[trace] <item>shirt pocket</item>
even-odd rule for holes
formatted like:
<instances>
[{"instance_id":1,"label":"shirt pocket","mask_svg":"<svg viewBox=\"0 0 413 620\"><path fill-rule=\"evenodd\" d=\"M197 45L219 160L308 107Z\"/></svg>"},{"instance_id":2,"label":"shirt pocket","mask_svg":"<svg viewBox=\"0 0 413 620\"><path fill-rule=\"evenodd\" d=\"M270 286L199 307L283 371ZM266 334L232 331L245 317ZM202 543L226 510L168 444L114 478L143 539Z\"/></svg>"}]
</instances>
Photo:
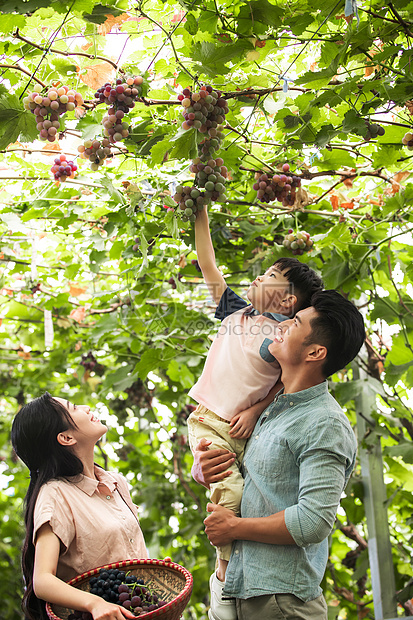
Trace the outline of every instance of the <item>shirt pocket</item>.
<instances>
[{"instance_id":1,"label":"shirt pocket","mask_svg":"<svg viewBox=\"0 0 413 620\"><path fill-rule=\"evenodd\" d=\"M267 478L275 478L288 476L296 467L295 459L287 443L283 438L265 436L264 430L262 441L260 436L257 441L253 435L250 440L257 443L248 452L244 461L245 467L253 477L255 475Z\"/></svg>"}]
</instances>

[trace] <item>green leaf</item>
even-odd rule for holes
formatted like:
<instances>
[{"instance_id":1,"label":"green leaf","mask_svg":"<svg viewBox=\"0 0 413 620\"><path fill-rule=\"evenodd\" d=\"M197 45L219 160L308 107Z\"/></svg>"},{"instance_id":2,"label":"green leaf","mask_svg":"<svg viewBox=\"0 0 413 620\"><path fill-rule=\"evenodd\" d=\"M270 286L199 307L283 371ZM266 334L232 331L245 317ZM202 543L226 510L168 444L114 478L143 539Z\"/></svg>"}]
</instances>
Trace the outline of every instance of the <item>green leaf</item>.
<instances>
[{"instance_id":1,"label":"green leaf","mask_svg":"<svg viewBox=\"0 0 413 620\"><path fill-rule=\"evenodd\" d=\"M396 147L390 146L383 146L373 154L373 164L375 168L379 168L384 167L388 168L396 164L401 154L401 146Z\"/></svg>"},{"instance_id":2,"label":"green leaf","mask_svg":"<svg viewBox=\"0 0 413 620\"><path fill-rule=\"evenodd\" d=\"M385 446L383 449L383 454L392 457L401 457L405 463L413 464L413 443L411 442L404 441L394 446Z\"/></svg>"},{"instance_id":3,"label":"green leaf","mask_svg":"<svg viewBox=\"0 0 413 620\"><path fill-rule=\"evenodd\" d=\"M313 89L317 90L327 85L335 74L336 72L335 70L329 67L320 71L313 72L309 71L305 73L299 78L294 82L298 85L310 85Z\"/></svg>"},{"instance_id":4,"label":"green leaf","mask_svg":"<svg viewBox=\"0 0 413 620\"><path fill-rule=\"evenodd\" d=\"M268 0L258 0L249 2L247 5L242 6L239 12L238 19L242 24L243 21L248 22L252 22L252 28L254 29L256 22L264 24L267 26L274 27L280 26L284 17L284 12L282 8L272 3L268 2Z\"/></svg>"},{"instance_id":5,"label":"green leaf","mask_svg":"<svg viewBox=\"0 0 413 620\"><path fill-rule=\"evenodd\" d=\"M189 130L179 129L179 131L169 139L171 147L169 152L171 157L175 157L179 159L194 159L197 155L197 139L198 133L195 128L190 128Z\"/></svg>"},{"instance_id":6,"label":"green leaf","mask_svg":"<svg viewBox=\"0 0 413 620\"><path fill-rule=\"evenodd\" d=\"M211 74L216 73L221 74L227 72L225 65L230 61L234 62L235 59L244 55L249 50L254 50L252 43L246 40L239 40L237 42L219 46L211 42L205 41L195 43L192 49L192 56L195 62L201 63L199 67L201 72Z\"/></svg>"},{"instance_id":7,"label":"green leaf","mask_svg":"<svg viewBox=\"0 0 413 620\"><path fill-rule=\"evenodd\" d=\"M0 98L0 149L4 149L10 144L16 141L20 135L22 141L30 142L38 137L38 132L36 126L36 121L34 115L30 112L23 109L23 105L15 95L3 94Z\"/></svg>"},{"instance_id":8,"label":"green leaf","mask_svg":"<svg viewBox=\"0 0 413 620\"><path fill-rule=\"evenodd\" d=\"M114 186L111 180L107 177L104 177L100 179L100 181L101 185L105 188L106 188L114 202L118 204L122 204L124 203L124 199L122 195Z\"/></svg>"},{"instance_id":9,"label":"green leaf","mask_svg":"<svg viewBox=\"0 0 413 620\"><path fill-rule=\"evenodd\" d=\"M189 34L194 35L198 32L198 21L195 16L191 13L188 13L186 17L185 28L189 33Z\"/></svg>"},{"instance_id":10,"label":"green leaf","mask_svg":"<svg viewBox=\"0 0 413 620\"><path fill-rule=\"evenodd\" d=\"M145 379L150 371L154 372L159 366L163 367L163 351L160 349L150 348L145 350L142 356L139 361L135 366L134 371L141 379Z\"/></svg>"},{"instance_id":11,"label":"green leaf","mask_svg":"<svg viewBox=\"0 0 413 620\"><path fill-rule=\"evenodd\" d=\"M169 364L167 369L167 373L171 380L175 382L180 383L184 389L189 389L194 383L194 376L186 365L175 360L171 360Z\"/></svg>"},{"instance_id":12,"label":"green leaf","mask_svg":"<svg viewBox=\"0 0 413 620\"><path fill-rule=\"evenodd\" d=\"M83 18L87 21L98 24L103 24L107 19L108 15L113 15L116 17L122 14L124 10L119 10L113 7L101 4L96 4L93 9L92 13L83 13Z\"/></svg>"}]
</instances>

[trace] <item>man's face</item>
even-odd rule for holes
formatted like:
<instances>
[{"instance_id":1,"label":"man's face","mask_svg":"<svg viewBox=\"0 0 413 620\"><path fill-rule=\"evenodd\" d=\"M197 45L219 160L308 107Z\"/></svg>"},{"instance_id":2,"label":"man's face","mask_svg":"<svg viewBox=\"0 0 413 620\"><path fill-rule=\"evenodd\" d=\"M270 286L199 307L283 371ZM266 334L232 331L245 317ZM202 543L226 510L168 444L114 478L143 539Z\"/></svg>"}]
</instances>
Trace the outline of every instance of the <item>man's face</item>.
<instances>
[{"instance_id":1,"label":"man's face","mask_svg":"<svg viewBox=\"0 0 413 620\"><path fill-rule=\"evenodd\" d=\"M277 328L275 337L273 341L268 347L269 352L278 360L282 368L300 365L304 360L311 345L303 345L312 331L311 324L311 320L317 316L317 312L313 307L309 307L298 312L293 319L286 320L280 323Z\"/></svg>"},{"instance_id":2,"label":"man's face","mask_svg":"<svg viewBox=\"0 0 413 620\"><path fill-rule=\"evenodd\" d=\"M281 313L286 311L280 303L285 297L289 290L289 282L277 265L273 265L262 275L257 277L250 286L247 292L247 298L259 313L267 312Z\"/></svg>"}]
</instances>

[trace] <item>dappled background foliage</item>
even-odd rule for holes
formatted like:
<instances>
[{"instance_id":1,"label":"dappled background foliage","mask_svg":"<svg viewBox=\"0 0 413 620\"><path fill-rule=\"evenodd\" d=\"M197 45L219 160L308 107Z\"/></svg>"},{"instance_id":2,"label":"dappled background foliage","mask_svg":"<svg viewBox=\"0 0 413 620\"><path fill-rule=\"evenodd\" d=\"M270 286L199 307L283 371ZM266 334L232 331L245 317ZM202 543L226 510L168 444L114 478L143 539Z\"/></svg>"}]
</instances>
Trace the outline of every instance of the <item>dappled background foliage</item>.
<instances>
[{"instance_id":1,"label":"dappled background foliage","mask_svg":"<svg viewBox=\"0 0 413 620\"><path fill-rule=\"evenodd\" d=\"M170 556L193 573L195 586L185 618L206 618L209 576L214 566L214 551L202 531L207 497L190 476L191 457L187 443L186 420L193 404L186 394L199 375L216 328L212 303L197 269L192 222L183 222L173 198L178 183L192 184L195 178L189 167L202 137L196 129L183 130L179 94L210 83L229 104L219 154L228 170L225 199L208 207L217 261L229 285L242 295L251 280L279 257L292 255L283 242L286 235L307 231L314 243L300 258L321 273L327 287L337 289L356 303L366 318L369 339L356 365L331 378L331 389L356 426L355 399L367 393L375 405L360 449L382 443L389 523L400 615L412 614L411 596L413 419L410 407L413 376L413 304L410 280L413 273L413 185L410 181L413 98L411 1L360 3L348 10L344 3L213 0L128 2L124 0L2 0L0 15L0 453L1 457L0 526L0 619L21 618L19 554L23 533L22 504L28 475L13 455L8 436L16 408L45 390L95 407L111 428L95 457L100 464L121 470L130 481L151 557ZM331 618L374 618L361 473L357 466L342 503L331 539L331 554L323 585ZM95 171L76 149L86 140L102 139L106 104L96 104L95 91L104 84L131 75L144 77L139 100L128 114L129 135L112 146L111 156ZM68 86L82 95L83 103L67 113L54 142L40 142L35 116L25 109L22 101L35 87ZM259 201L253 186L260 174L275 174L286 162L302 182L293 204ZM61 153L78 165L76 177L56 183L50 168Z\"/></svg>"}]
</instances>

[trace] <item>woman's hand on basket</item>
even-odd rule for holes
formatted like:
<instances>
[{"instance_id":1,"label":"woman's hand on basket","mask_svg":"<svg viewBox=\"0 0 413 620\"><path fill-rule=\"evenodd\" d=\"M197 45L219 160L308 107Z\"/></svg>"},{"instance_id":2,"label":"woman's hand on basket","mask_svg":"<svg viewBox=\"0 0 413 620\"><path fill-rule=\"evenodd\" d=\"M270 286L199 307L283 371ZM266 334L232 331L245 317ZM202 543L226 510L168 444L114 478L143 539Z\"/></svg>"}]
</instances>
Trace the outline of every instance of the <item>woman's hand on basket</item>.
<instances>
[{"instance_id":1,"label":"woman's hand on basket","mask_svg":"<svg viewBox=\"0 0 413 620\"><path fill-rule=\"evenodd\" d=\"M100 600L97 600L90 609L90 613L92 614L93 620L124 620L124 618L135 619L136 617L133 613L120 605L113 604L106 601L100 597L95 597Z\"/></svg>"}]
</instances>

